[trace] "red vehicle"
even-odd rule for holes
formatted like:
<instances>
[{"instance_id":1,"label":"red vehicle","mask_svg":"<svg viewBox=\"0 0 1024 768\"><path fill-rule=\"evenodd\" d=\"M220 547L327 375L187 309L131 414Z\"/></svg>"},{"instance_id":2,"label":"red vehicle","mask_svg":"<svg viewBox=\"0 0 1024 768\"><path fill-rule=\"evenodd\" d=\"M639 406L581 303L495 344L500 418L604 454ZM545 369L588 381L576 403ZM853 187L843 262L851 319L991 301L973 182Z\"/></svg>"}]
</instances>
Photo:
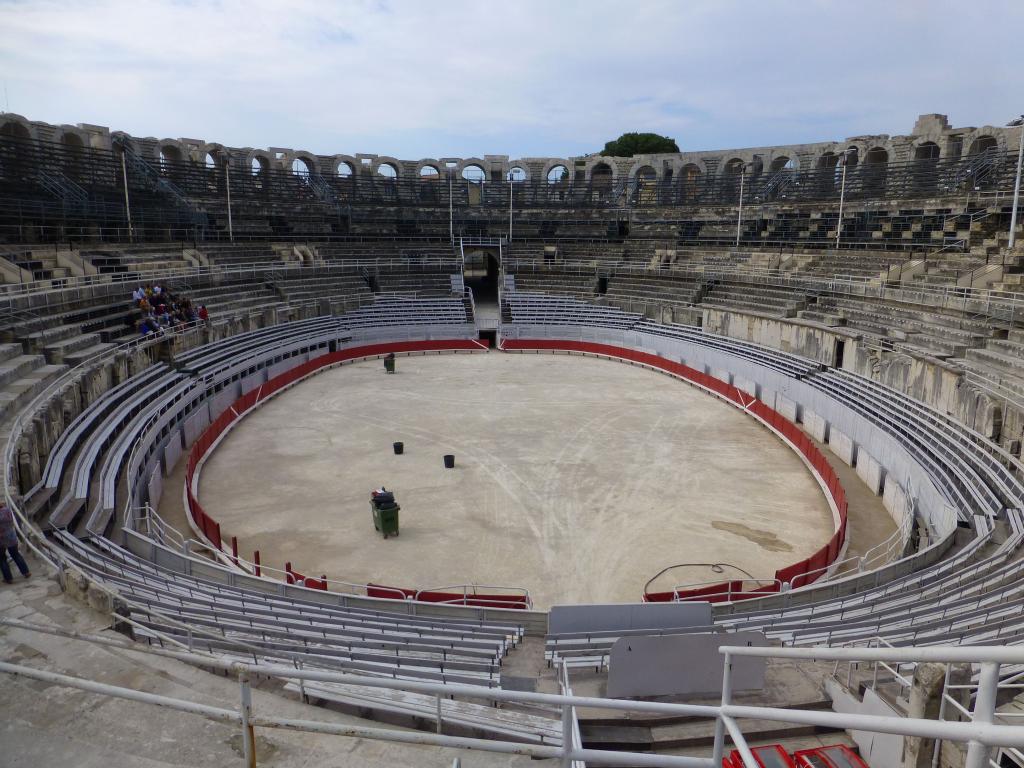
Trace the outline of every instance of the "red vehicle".
<instances>
[{"instance_id":1,"label":"red vehicle","mask_svg":"<svg viewBox=\"0 0 1024 768\"><path fill-rule=\"evenodd\" d=\"M752 748L751 751L761 768L796 768L796 765L790 757L787 751L780 745L771 745ZM728 757L723 758L723 768L745 768L741 753L737 750L733 750Z\"/></svg>"},{"instance_id":2,"label":"red vehicle","mask_svg":"<svg viewBox=\"0 0 1024 768\"><path fill-rule=\"evenodd\" d=\"M783 746L777 744L752 748L751 751L760 768L868 768L867 764L851 749L844 745L836 745L800 750L790 756ZM746 768L739 750L733 750L723 761L723 768Z\"/></svg>"},{"instance_id":3,"label":"red vehicle","mask_svg":"<svg viewBox=\"0 0 1024 768\"><path fill-rule=\"evenodd\" d=\"M829 746L797 751L793 756L797 768L868 768L867 764L851 749L844 745L833 745Z\"/></svg>"}]
</instances>

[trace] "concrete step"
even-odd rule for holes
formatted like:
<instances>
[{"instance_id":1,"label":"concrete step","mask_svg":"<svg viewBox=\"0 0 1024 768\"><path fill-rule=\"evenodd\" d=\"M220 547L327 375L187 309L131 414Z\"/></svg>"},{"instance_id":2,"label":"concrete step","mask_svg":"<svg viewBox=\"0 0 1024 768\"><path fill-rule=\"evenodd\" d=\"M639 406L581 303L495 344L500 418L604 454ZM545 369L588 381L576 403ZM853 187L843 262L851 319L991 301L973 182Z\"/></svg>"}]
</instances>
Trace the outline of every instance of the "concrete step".
<instances>
[{"instance_id":1,"label":"concrete step","mask_svg":"<svg viewBox=\"0 0 1024 768\"><path fill-rule=\"evenodd\" d=\"M63 361L66 364L73 367L94 356L112 350L116 345L112 343L99 343L88 347L64 354Z\"/></svg>"},{"instance_id":2,"label":"concrete step","mask_svg":"<svg viewBox=\"0 0 1024 768\"><path fill-rule=\"evenodd\" d=\"M1019 377L1023 374L1020 359L1016 356L1004 354L990 349L970 349L965 353L964 358L981 364L992 369L995 374Z\"/></svg>"},{"instance_id":3,"label":"concrete step","mask_svg":"<svg viewBox=\"0 0 1024 768\"><path fill-rule=\"evenodd\" d=\"M23 378L33 371L46 363L45 357L38 355L19 355L18 357L10 358L0 364L0 387L6 386L9 383Z\"/></svg>"},{"instance_id":4,"label":"concrete step","mask_svg":"<svg viewBox=\"0 0 1024 768\"><path fill-rule=\"evenodd\" d=\"M23 346L19 343L7 343L3 344L0 344L0 362L4 362L20 356L24 354Z\"/></svg>"},{"instance_id":5,"label":"concrete step","mask_svg":"<svg viewBox=\"0 0 1024 768\"><path fill-rule=\"evenodd\" d=\"M1024 342L1017 340L1011 340L1014 331L1011 331L1011 338L1006 340L989 340L986 345L985 348L1003 355L1017 358L1024 374Z\"/></svg>"},{"instance_id":6,"label":"concrete step","mask_svg":"<svg viewBox=\"0 0 1024 768\"><path fill-rule=\"evenodd\" d=\"M66 356L74 352L99 344L101 340L98 334L82 334L65 338L55 343L45 346L43 350L49 364L60 364L64 362Z\"/></svg>"},{"instance_id":7,"label":"concrete step","mask_svg":"<svg viewBox=\"0 0 1024 768\"><path fill-rule=\"evenodd\" d=\"M56 325L31 332L21 338L26 353L30 354L39 353L46 347L80 334L80 327L76 325Z\"/></svg>"},{"instance_id":8,"label":"concrete step","mask_svg":"<svg viewBox=\"0 0 1024 768\"><path fill-rule=\"evenodd\" d=\"M38 395L56 378L69 368L65 365L44 365L32 371L25 377L14 381L6 385L0 393L0 420L6 420L19 410L27 405Z\"/></svg>"}]
</instances>

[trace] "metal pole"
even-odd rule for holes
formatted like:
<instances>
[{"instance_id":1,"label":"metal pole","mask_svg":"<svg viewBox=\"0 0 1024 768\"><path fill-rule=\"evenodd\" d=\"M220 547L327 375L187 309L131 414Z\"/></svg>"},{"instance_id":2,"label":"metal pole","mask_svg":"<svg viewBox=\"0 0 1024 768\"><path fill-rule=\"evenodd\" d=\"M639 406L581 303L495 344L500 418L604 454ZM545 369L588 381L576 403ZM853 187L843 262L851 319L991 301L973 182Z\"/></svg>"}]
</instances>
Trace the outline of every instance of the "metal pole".
<instances>
[{"instance_id":1,"label":"metal pole","mask_svg":"<svg viewBox=\"0 0 1024 768\"><path fill-rule=\"evenodd\" d=\"M509 171L509 243L512 243L512 171ZM1020 168L1018 165L1017 172L1019 176L1020 173ZM1024 136L1024 132L1020 135Z\"/></svg>"},{"instance_id":2,"label":"metal pole","mask_svg":"<svg viewBox=\"0 0 1024 768\"><path fill-rule=\"evenodd\" d=\"M741 174L739 196L738 218L737 223L735 246L738 248L740 244L743 203L744 180L745 176L745 164L741 169Z\"/></svg>"},{"instance_id":3,"label":"metal pole","mask_svg":"<svg viewBox=\"0 0 1024 768\"><path fill-rule=\"evenodd\" d=\"M999 678L1000 663L996 662L982 662L972 721L986 725L990 725L993 721ZM989 748L980 742L972 740L968 742L968 750L964 768L985 768L988 764Z\"/></svg>"},{"instance_id":4,"label":"metal pole","mask_svg":"<svg viewBox=\"0 0 1024 768\"><path fill-rule=\"evenodd\" d=\"M951 665L946 663L944 680L937 719L941 721L945 719L946 702L950 683L951 671ZM931 764L931 768L938 768L940 758L942 741L941 739L935 739L933 746L933 752Z\"/></svg>"},{"instance_id":5,"label":"metal pole","mask_svg":"<svg viewBox=\"0 0 1024 768\"><path fill-rule=\"evenodd\" d=\"M452 244L454 244L453 214L452 189L452 173L450 168L448 172L449 180L449 219L450 239Z\"/></svg>"},{"instance_id":6,"label":"metal pole","mask_svg":"<svg viewBox=\"0 0 1024 768\"><path fill-rule=\"evenodd\" d=\"M571 768L572 764L572 759L571 755L574 747L572 737L573 732L572 723L572 705L567 703L562 705L562 738L563 742L562 746L563 750L561 763L563 768Z\"/></svg>"},{"instance_id":7,"label":"metal pole","mask_svg":"<svg viewBox=\"0 0 1024 768\"><path fill-rule=\"evenodd\" d=\"M1020 128L1021 132L1016 172L1009 238L1009 243L1008 248L1011 249L1015 246L1015 234L1017 218L1017 212L1021 182L1022 162L1024 159L1024 116L1022 116Z\"/></svg>"},{"instance_id":8,"label":"metal pole","mask_svg":"<svg viewBox=\"0 0 1024 768\"><path fill-rule=\"evenodd\" d=\"M240 709L242 733L243 754L247 768L256 768L256 761L254 731L251 721L252 709L251 689L248 669L241 669L238 676L241 689L241 702Z\"/></svg>"},{"instance_id":9,"label":"metal pole","mask_svg":"<svg viewBox=\"0 0 1024 768\"><path fill-rule=\"evenodd\" d=\"M128 190L126 168L126 160L125 158L126 150L122 150L121 156L121 160L123 179L123 183L129 239L133 243L133 230Z\"/></svg>"},{"instance_id":10,"label":"metal pole","mask_svg":"<svg viewBox=\"0 0 1024 768\"><path fill-rule=\"evenodd\" d=\"M230 242L234 242L233 233L233 227L231 203L230 176L230 161L226 161L225 167L226 177L227 207L229 238Z\"/></svg>"},{"instance_id":11,"label":"metal pole","mask_svg":"<svg viewBox=\"0 0 1024 768\"><path fill-rule=\"evenodd\" d=\"M712 764L716 766L722 765L722 758L724 750L724 738L726 725L720 713L716 720L715 727ZM723 707L731 703L731 673L732 659L729 651L723 651L724 659L721 703Z\"/></svg>"},{"instance_id":12,"label":"metal pole","mask_svg":"<svg viewBox=\"0 0 1024 768\"><path fill-rule=\"evenodd\" d=\"M844 153L841 157L840 161L842 165L841 192L837 225L836 240L836 249L838 250L840 246L841 231L845 192L845 183L847 166L846 161L847 155Z\"/></svg>"}]
</instances>

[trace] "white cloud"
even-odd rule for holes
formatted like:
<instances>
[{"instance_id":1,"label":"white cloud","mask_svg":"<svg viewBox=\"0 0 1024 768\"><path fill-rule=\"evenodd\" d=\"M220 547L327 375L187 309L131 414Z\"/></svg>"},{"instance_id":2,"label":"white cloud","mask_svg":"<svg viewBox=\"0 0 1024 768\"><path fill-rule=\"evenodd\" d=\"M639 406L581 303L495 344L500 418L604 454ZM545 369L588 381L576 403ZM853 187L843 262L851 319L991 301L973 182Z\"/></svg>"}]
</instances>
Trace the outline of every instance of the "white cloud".
<instances>
[{"instance_id":1,"label":"white cloud","mask_svg":"<svg viewBox=\"0 0 1024 768\"><path fill-rule=\"evenodd\" d=\"M947 0L849 3L638 0L632 3L589 0L498 2L458 0L332 0L187 2L106 0L91 4L44 0L37 2L0 2L0 78L6 82L12 111L50 122L93 122L141 135L186 136L237 145L301 147L319 152L373 152L409 157L495 153L570 155L595 149L625 130L651 130L675 136L682 147L699 149L828 139L869 132L906 133L919 112L947 111L955 123L999 122L1020 112L1019 92L1010 76L1024 8L1013 0L979 0L968 10ZM969 65L983 54L984 68Z\"/></svg>"}]
</instances>

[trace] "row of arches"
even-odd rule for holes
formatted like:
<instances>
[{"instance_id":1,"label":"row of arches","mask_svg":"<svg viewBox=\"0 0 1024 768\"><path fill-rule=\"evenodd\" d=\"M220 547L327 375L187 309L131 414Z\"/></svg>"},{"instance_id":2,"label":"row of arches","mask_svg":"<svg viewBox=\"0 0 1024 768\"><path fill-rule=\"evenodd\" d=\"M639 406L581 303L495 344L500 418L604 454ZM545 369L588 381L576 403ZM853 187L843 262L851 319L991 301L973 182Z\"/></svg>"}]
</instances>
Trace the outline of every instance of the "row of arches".
<instances>
[{"instance_id":1,"label":"row of arches","mask_svg":"<svg viewBox=\"0 0 1024 768\"><path fill-rule=\"evenodd\" d=\"M555 158L548 160L539 172L523 163L513 163L507 171L491 172L491 181L530 181L535 172L537 180L559 185L574 179L587 182L595 189L611 188L620 175L627 174L630 181L642 186L672 180L686 184L703 177L772 174L783 174L803 169L795 156L782 154L766 162L755 156L733 156L712 168L699 157L685 163L682 158L666 163L660 170L651 165L637 165L627 171L621 169L616 159L597 156L574 162ZM399 179L409 165L390 157L364 158L336 155L329 160L301 151L272 153L264 150L248 150L244 159L220 145L208 144L196 147L165 139L156 145L155 154L160 168L168 168L179 163L193 163L213 170L235 158L257 176L271 169L290 169L296 176L307 177L315 173L340 178L352 178L360 169L382 179ZM802 167L807 170L838 168L842 157L847 168L859 166L878 167L890 163L896 150L891 146L851 144L845 149L827 149ZM487 164L475 157L456 162L423 160L414 165L413 178L424 181L439 181L451 174L456 178L478 183L488 180ZM51 126L49 140L57 140L71 156L92 147L96 140L107 144L102 135L69 126ZM952 148L956 141L950 140L952 157L986 155L1000 151L1002 144L997 136L982 132L964 136L968 146ZM38 139L37 126L16 115L0 116L0 137L22 140ZM944 151L938 142L921 137L910 147L909 160L939 162ZM139 148L138 142L125 134L115 133L114 137Z\"/></svg>"}]
</instances>

